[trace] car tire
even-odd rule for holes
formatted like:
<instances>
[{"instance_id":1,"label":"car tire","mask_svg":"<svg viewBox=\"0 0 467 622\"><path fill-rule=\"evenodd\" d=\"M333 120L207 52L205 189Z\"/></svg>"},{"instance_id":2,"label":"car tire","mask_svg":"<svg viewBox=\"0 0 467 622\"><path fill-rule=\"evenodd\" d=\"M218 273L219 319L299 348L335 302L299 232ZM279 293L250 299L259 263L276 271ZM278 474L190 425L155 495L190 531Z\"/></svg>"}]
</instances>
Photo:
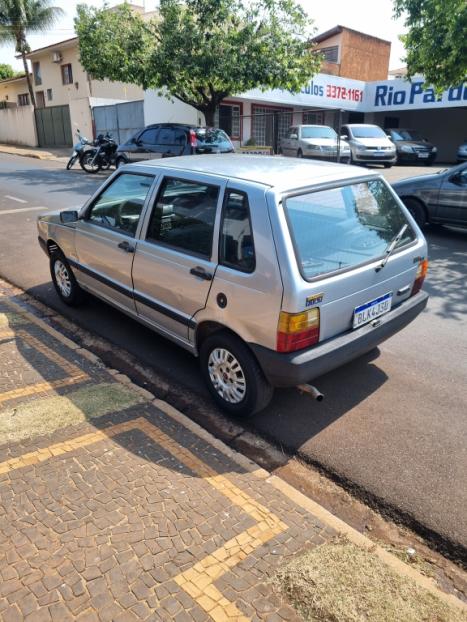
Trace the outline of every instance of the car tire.
<instances>
[{"instance_id":1,"label":"car tire","mask_svg":"<svg viewBox=\"0 0 467 622\"><path fill-rule=\"evenodd\" d=\"M419 227L422 228L426 225L427 221L427 217L424 206L416 199L410 198L402 199L405 205L416 222Z\"/></svg>"},{"instance_id":2,"label":"car tire","mask_svg":"<svg viewBox=\"0 0 467 622\"><path fill-rule=\"evenodd\" d=\"M266 379L256 359L244 342L234 335L226 331L219 331L207 337L202 343L200 350L200 360L201 370L211 396L221 409L232 415L240 417L248 417L265 408L272 399L274 389Z\"/></svg>"},{"instance_id":3,"label":"car tire","mask_svg":"<svg viewBox=\"0 0 467 622\"><path fill-rule=\"evenodd\" d=\"M391 163L384 163L383 165L385 169L389 169L394 165Z\"/></svg>"},{"instance_id":4,"label":"car tire","mask_svg":"<svg viewBox=\"0 0 467 622\"><path fill-rule=\"evenodd\" d=\"M303 158L303 153L301 149L298 149L297 154L297 158Z\"/></svg>"},{"instance_id":5,"label":"car tire","mask_svg":"<svg viewBox=\"0 0 467 622\"><path fill-rule=\"evenodd\" d=\"M60 251L55 251L50 258L50 270L53 283L56 291L61 300L68 306L79 306L84 300L85 294L77 282L68 262L64 256Z\"/></svg>"}]
</instances>

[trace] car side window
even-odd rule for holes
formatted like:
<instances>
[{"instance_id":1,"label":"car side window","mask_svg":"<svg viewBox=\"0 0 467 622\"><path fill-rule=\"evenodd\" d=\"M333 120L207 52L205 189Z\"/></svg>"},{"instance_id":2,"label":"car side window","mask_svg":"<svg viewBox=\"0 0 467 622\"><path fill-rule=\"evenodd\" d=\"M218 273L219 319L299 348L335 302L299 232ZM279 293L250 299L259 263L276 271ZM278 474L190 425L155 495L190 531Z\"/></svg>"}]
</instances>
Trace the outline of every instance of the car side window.
<instances>
[{"instance_id":1,"label":"car side window","mask_svg":"<svg viewBox=\"0 0 467 622\"><path fill-rule=\"evenodd\" d=\"M240 271L250 273L255 270L255 252L252 231L248 199L247 195L243 192L235 190L229 190L226 194L223 207L219 259L220 264Z\"/></svg>"},{"instance_id":2,"label":"car side window","mask_svg":"<svg viewBox=\"0 0 467 622\"><path fill-rule=\"evenodd\" d=\"M158 143L162 145L170 145L174 144L174 131L170 128L161 128L159 131L158 139Z\"/></svg>"},{"instance_id":3,"label":"car side window","mask_svg":"<svg viewBox=\"0 0 467 622\"><path fill-rule=\"evenodd\" d=\"M157 144L158 129L154 128L153 128L146 130L141 134L139 138L139 142L141 142L145 144Z\"/></svg>"},{"instance_id":4,"label":"car side window","mask_svg":"<svg viewBox=\"0 0 467 622\"><path fill-rule=\"evenodd\" d=\"M88 221L94 224L123 233L134 238L145 200L155 177L149 175L122 173L102 192L92 206L86 217Z\"/></svg>"},{"instance_id":5,"label":"car side window","mask_svg":"<svg viewBox=\"0 0 467 622\"><path fill-rule=\"evenodd\" d=\"M219 194L219 187L201 182L194 182L176 178L166 177L163 181L154 205L147 233L147 241L155 243L161 243L192 254L200 255L207 258L211 257L214 225Z\"/></svg>"},{"instance_id":6,"label":"car side window","mask_svg":"<svg viewBox=\"0 0 467 622\"><path fill-rule=\"evenodd\" d=\"M183 146L186 144L187 140L186 132L184 130L180 129L174 129L173 132L173 144L177 145L178 146Z\"/></svg>"}]
</instances>

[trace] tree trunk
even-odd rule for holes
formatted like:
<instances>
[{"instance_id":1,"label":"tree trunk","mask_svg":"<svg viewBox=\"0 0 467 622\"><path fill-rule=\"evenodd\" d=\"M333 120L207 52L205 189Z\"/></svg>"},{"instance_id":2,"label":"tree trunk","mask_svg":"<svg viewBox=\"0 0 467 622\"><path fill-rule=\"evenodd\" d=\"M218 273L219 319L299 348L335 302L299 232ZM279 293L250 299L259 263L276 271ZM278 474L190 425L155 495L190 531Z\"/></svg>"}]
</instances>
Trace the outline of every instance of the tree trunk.
<instances>
[{"instance_id":1,"label":"tree trunk","mask_svg":"<svg viewBox=\"0 0 467 622\"><path fill-rule=\"evenodd\" d=\"M30 99L32 105L36 110L36 104L34 92L30 74L27 63L26 53L23 47L21 50L21 54L27 82Z\"/></svg>"},{"instance_id":2,"label":"tree trunk","mask_svg":"<svg viewBox=\"0 0 467 622\"><path fill-rule=\"evenodd\" d=\"M216 106L213 107L205 108L205 109L201 111L204 113L205 118L206 126L210 127L214 127L215 123L215 118Z\"/></svg>"}]
</instances>

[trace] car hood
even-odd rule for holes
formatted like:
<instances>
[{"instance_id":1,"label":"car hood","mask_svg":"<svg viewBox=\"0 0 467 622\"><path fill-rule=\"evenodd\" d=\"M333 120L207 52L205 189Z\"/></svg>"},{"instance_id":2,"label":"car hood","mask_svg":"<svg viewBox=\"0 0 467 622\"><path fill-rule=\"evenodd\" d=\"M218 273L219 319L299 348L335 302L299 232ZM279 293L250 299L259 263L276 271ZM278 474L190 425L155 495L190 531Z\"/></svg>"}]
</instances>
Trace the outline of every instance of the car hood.
<instances>
[{"instance_id":1,"label":"car hood","mask_svg":"<svg viewBox=\"0 0 467 622\"><path fill-rule=\"evenodd\" d=\"M429 142L425 141L405 140L396 140L398 141L394 141L395 145L398 147L402 146L419 147L432 148L433 144Z\"/></svg>"},{"instance_id":2,"label":"car hood","mask_svg":"<svg viewBox=\"0 0 467 622\"><path fill-rule=\"evenodd\" d=\"M389 139L384 137L374 138L368 138L352 138L356 143L368 147L377 147L381 146L386 147L393 147L394 149L394 144Z\"/></svg>"},{"instance_id":3,"label":"car hood","mask_svg":"<svg viewBox=\"0 0 467 622\"><path fill-rule=\"evenodd\" d=\"M435 174L419 175L421 176L411 177L406 179L400 180L391 184L395 190L402 189L410 187L431 187L439 185L442 179L442 173L433 173Z\"/></svg>"}]
</instances>

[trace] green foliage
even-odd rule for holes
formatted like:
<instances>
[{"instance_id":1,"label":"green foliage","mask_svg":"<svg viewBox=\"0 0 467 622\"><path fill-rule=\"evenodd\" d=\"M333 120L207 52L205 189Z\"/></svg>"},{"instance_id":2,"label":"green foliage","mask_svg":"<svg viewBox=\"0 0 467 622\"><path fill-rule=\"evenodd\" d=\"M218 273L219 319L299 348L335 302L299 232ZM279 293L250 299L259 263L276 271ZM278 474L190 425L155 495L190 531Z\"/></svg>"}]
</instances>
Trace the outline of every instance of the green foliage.
<instances>
[{"instance_id":1,"label":"green foliage","mask_svg":"<svg viewBox=\"0 0 467 622\"><path fill-rule=\"evenodd\" d=\"M406 60L409 78L418 73L423 74L428 84L432 85L439 91L464 82L467 78L467 0L394 0L395 16L405 15L405 24L409 32L401 37L407 52Z\"/></svg>"},{"instance_id":2,"label":"green foliage","mask_svg":"<svg viewBox=\"0 0 467 622\"><path fill-rule=\"evenodd\" d=\"M241 93L253 88L267 89L278 88L296 92L319 70L321 57L310 53L307 37L311 22L295 0L161 0L158 16L147 23L126 4L110 10L79 6L76 28L79 37L81 62L93 78L135 83L145 88L155 88L192 106L205 114L207 122L211 124L216 106L227 96Z\"/></svg>"},{"instance_id":3,"label":"green foliage","mask_svg":"<svg viewBox=\"0 0 467 622\"><path fill-rule=\"evenodd\" d=\"M2 63L0 63L0 80L2 80L14 77L16 73L13 69L11 65Z\"/></svg>"}]
</instances>

